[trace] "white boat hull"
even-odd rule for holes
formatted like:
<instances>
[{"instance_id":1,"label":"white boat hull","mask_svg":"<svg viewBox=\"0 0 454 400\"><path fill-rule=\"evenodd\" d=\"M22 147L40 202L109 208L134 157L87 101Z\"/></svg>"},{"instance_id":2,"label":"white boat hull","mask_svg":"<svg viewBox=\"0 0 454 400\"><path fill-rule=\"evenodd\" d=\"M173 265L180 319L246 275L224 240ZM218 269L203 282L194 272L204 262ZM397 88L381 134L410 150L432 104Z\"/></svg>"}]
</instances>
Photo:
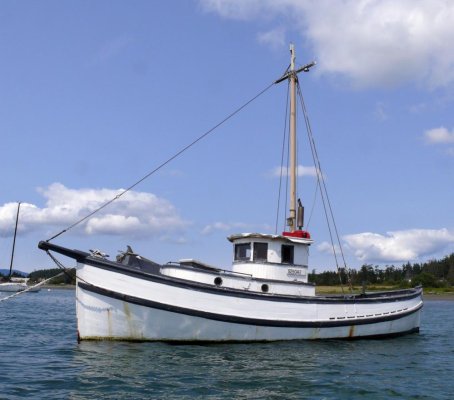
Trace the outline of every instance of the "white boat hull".
<instances>
[{"instance_id":1,"label":"white boat hull","mask_svg":"<svg viewBox=\"0 0 454 400\"><path fill-rule=\"evenodd\" d=\"M7 282L5 283L1 283L0 286L0 292L18 292L23 291L29 287L24 283L16 282Z\"/></svg>"},{"instance_id":2,"label":"white boat hull","mask_svg":"<svg viewBox=\"0 0 454 400\"><path fill-rule=\"evenodd\" d=\"M79 290L77 298L78 306L78 331L80 340L106 340L151 341L213 341L217 342L272 341L286 340L350 338L394 336L419 331L420 317L419 310L396 320L358 325L353 324L335 327L312 327L304 328L260 326L219 321L146 307Z\"/></svg>"},{"instance_id":3,"label":"white boat hull","mask_svg":"<svg viewBox=\"0 0 454 400\"><path fill-rule=\"evenodd\" d=\"M76 292L76 304L79 339L85 340L178 341L212 341L216 342L247 341L265 341L375 337L394 336L418 331L420 324L420 312L422 305L421 292L408 296L379 300L351 300L322 297L305 297L298 299L291 296L280 296L227 291L217 288L208 288L204 285L194 285L166 277L151 277L144 279L133 274L116 273L110 268L105 269L83 263L78 265L78 280Z\"/></svg>"}]
</instances>

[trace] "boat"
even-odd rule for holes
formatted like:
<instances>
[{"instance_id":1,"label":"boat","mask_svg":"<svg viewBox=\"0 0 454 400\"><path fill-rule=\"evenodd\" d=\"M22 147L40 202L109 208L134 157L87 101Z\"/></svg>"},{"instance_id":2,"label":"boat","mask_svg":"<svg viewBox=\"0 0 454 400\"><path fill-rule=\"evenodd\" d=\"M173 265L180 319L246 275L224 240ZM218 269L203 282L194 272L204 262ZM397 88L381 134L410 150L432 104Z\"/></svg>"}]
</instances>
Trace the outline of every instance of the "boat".
<instances>
[{"instance_id":1,"label":"boat","mask_svg":"<svg viewBox=\"0 0 454 400\"><path fill-rule=\"evenodd\" d=\"M134 252L130 245L113 260L99 250L84 251L67 248L47 241L41 241L38 247L53 256L54 252L76 261L76 315L79 340L105 340L191 342L258 342L311 339L349 339L390 337L419 332L421 310L423 306L422 288L360 293L347 292L337 295L316 295L315 286L308 281L308 253L313 241L309 232L303 229L303 207L296 195L296 93L299 72L308 72L316 63L310 63L298 69L295 65L295 50L291 44L291 65L277 83L288 81L290 89L290 204L286 230L280 234L260 233L246 233L232 234L228 238L233 247L233 260L231 269L227 270L190 258L164 264L157 263Z\"/></svg>"},{"instance_id":2,"label":"boat","mask_svg":"<svg viewBox=\"0 0 454 400\"><path fill-rule=\"evenodd\" d=\"M26 283L22 281L17 281L12 278L15 247L17 232L19 216L20 208L20 202L18 202L16 217L15 224L15 228L13 238L13 243L11 256L10 261L10 265L9 272L8 276L3 280L5 281L0 282L0 292L15 292L24 291L27 287Z\"/></svg>"},{"instance_id":3,"label":"boat","mask_svg":"<svg viewBox=\"0 0 454 400\"><path fill-rule=\"evenodd\" d=\"M21 203L19 201L17 209L15 227L13 239L12 253L11 255L9 273L3 282L0 282L0 292L18 292L27 289L27 286L25 282L21 281L14 280L12 277L13 269L13 264L17 232L20 206Z\"/></svg>"},{"instance_id":4,"label":"boat","mask_svg":"<svg viewBox=\"0 0 454 400\"><path fill-rule=\"evenodd\" d=\"M21 203L18 202L13 240L12 253L11 253L9 273L7 277L0 283L0 292L20 292L24 291L31 292L36 292L40 290L39 288L31 287L27 285L28 278L18 278L12 277L16 238L17 234L18 225L20 208Z\"/></svg>"},{"instance_id":5,"label":"boat","mask_svg":"<svg viewBox=\"0 0 454 400\"><path fill-rule=\"evenodd\" d=\"M8 282L1 282L0 285L0 292L18 292L26 290L28 287L26 283L24 282L6 281Z\"/></svg>"}]
</instances>

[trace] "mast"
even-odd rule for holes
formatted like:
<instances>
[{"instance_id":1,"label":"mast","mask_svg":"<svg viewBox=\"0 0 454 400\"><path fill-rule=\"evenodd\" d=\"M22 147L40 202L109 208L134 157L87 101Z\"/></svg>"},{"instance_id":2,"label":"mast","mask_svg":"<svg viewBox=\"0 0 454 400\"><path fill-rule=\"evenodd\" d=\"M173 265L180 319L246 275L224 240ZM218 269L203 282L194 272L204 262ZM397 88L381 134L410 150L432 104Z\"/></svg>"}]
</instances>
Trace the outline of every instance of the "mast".
<instances>
[{"instance_id":1,"label":"mast","mask_svg":"<svg viewBox=\"0 0 454 400\"><path fill-rule=\"evenodd\" d=\"M289 170L290 180L290 191L289 195L290 199L289 210L289 216L287 219L287 223L290 232L294 232L298 229L301 229L303 224L303 215L302 217L303 208L300 201L298 201L298 210L301 211L301 215L297 218L297 150L296 127L296 89L298 82L297 74L301 72L309 72L310 68L316 65L315 60L297 69L295 67L295 52L294 45L290 43L290 52L291 56L289 69L282 77L275 81L276 84L288 79L290 86L290 135L289 142L290 148L289 152L290 164Z\"/></svg>"},{"instance_id":2,"label":"mast","mask_svg":"<svg viewBox=\"0 0 454 400\"><path fill-rule=\"evenodd\" d=\"M15 228L14 234L12 251L10 263L10 268L8 280L10 280L12 275L13 262L14 258L15 246L17 232L19 216L19 212L21 203L19 201L18 204L16 217Z\"/></svg>"},{"instance_id":3,"label":"mast","mask_svg":"<svg viewBox=\"0 0 454 400\"><path fill-rule=\"evenodd\" d=\"M290 43L290 51L291 55L289 76L290 84L290 137L289 139L290 147L290 201L289 215L287 222L290 232L294 232L296 229L296 185L297 173L296 130L296 83L297 77L295 71L295 54L294 45Z\"/></svg>"}]
</instances>

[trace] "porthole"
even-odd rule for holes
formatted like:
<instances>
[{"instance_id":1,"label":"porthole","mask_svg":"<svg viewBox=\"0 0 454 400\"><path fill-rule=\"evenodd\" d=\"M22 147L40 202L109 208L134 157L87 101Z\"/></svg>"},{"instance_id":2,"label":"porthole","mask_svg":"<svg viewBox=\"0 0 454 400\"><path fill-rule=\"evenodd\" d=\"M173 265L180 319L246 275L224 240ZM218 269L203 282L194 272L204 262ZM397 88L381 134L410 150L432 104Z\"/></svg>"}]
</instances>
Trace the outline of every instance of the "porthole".
<instances>
[{"instance_id":1,"label":"porthole","mask_svg":"<svg viewBox=\"0 0 454 400\"><path fill-rule=\"evenodd\" d=\"M217 286L221 286L223 282L221 277L216 277L214 280L214 284Z\"/></svg>"},{"instance_id":2,"label":"porthole","mask_svg":"<svg viewBox=\"0 0 454 400\"><path fill-rule=\"evenodd\" d=\"M261 288L262 292L267 293L269 290L269 286L266 284L262 284Z\"/></svg>"}]
</instances>

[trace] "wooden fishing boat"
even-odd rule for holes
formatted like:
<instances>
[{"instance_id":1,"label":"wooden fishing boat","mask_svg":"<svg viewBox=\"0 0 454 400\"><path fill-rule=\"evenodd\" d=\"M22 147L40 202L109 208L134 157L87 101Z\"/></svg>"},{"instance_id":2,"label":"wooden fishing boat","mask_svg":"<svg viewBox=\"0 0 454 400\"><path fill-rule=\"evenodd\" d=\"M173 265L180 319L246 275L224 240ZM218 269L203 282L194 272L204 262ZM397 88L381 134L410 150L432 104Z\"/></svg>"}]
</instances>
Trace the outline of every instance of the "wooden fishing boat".
<instances>
[{"instance_id":1,"label":"wooden fishing boat","mask_svg":"<svg viewBox=\"0 0 454 400\"><path fill-rule=\"evenodd\" d=\"M257 233L234 234L228 237L233 246L233 261L231 270L224 270L193 259L186 259L162 265L137 254L129 247L113 261L98 251L92 253L67 248L45 241L39 242L39 248L66 256L77 261L76 307L78 334L81 340L114 340L204 342L237 342L312 339L371 338L395 336L419 331L422 304L422 288L370 293L331 295L316 295L314 284L308 283L308 253L313 241L309 232L303 230L303 207L296 194L297 167L296 162L296 95L299 72L309 72L315 62L296 69L294 49L291 45L291 66L276 83L288 81L290 88L290 204L286 231L281 234Z\"/></svg>"}]
</instances>

